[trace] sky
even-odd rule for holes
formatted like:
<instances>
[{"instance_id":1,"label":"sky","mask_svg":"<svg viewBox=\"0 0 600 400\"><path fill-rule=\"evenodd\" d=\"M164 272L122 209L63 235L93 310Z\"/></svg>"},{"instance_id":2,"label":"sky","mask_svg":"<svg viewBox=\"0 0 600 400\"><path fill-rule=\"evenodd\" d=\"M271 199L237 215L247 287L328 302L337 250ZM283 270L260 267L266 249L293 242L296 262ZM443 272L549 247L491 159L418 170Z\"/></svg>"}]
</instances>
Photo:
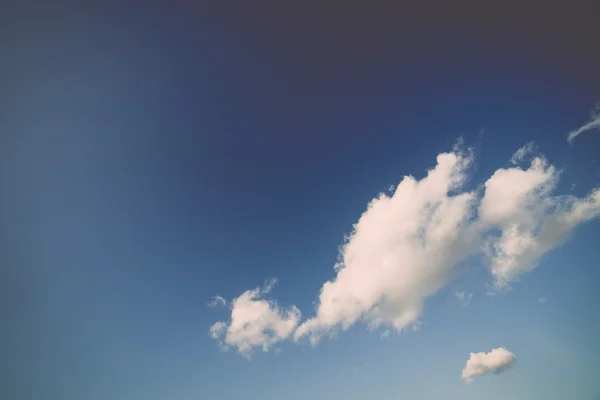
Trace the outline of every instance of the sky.
<instances>
[{"instance_id":1,"label":"sky","mask_svg":"<svg viewBox=\"0 0 600 400\"><path fill-rule=\"evenodd\" d=\"M416 9L348 2L343 8L330 2L223 6L199 2L153 2L144 7L91 0L85 4L1 4L0 15L0 188L0 289L3 321L0 390L4 399L80 399L448 399L600 400L599 248L600 223L600 134L598 116L600 57L595 40L600 34L593 9L514 8L476 9L457 6Z\"/></svg>"}]
</instances>

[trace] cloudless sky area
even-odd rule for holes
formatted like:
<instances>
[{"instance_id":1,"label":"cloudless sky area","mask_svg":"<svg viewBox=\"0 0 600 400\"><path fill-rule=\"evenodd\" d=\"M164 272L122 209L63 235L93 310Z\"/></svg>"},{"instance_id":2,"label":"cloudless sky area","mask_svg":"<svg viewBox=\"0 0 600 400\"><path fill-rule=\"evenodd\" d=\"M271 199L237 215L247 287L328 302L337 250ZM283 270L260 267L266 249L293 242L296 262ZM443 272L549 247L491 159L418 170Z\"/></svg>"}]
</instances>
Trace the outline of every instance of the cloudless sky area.
<instances>
[{"instance_id":1,"label":"cloudless sky area","mask_svg":"<svg viewBox=\"0 0 600 400\"><path fill-rule=\"evenodd\" d=\"M74 3L1 2L0 7L0 270L2 368L0 390L4 399L86 400L231 399L455 399L600 400L600 264L600 220L580 225L569 239L542 258L539 267L519 278L510 291L488 296L491 273L478 262L426 300L419 330L392 334L386 339L360 322L313 347L306 341L283 340L267 352L255 348L249 360L232 349L224 352L208 334L211 324L230 319L230 309L206 307L215 294L230 300L274 277L279 281L267 295L283 307L298 306L304 320L313 316L323 282L334 279L339 247L374 197L409 175L422 179L441 153L451 151L460 136L476 152L468 187L482 185L498 168L508 168L512 153L529 142L562 172L556 193L584 197L600 184L600 131L583 132L570 146L566 135L590 120L589 112L600 98L599 5L496 6L489 9L448 5L414 7L353 2L202 2L184 1L119 4L93 0ZM500 374L485 374L467 385L460 375L471 352L485 352L504 346L517 356L516 364ZM457 300L456 291L473 294L468 307Z\"/></svg>"}]
</instances>

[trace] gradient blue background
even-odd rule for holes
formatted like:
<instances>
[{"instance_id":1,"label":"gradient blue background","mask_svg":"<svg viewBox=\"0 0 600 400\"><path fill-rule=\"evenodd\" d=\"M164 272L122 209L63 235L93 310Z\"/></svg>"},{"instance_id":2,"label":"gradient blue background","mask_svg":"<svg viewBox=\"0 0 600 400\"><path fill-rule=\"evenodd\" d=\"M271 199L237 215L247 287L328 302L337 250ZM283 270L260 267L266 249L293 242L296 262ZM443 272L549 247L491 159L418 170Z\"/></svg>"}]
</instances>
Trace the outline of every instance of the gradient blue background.
<instances>
[{"instance_id":1,"label":"gradient blue background","mask_svg":"<svg viewBox=\"0 0 600 400\"><path fill-rule=\"evenodd\" d=\"M460 134L478 151L472 184L479 184L531 139L555 166L565 167L559 192L584 195L600 182L600 134L583 133L570 148L565 139L568 131L583 124L600 94L600 63L593 37L600 37L593 10L462 10L416 10L348 5L342 10L332 5L223 7L187 2L131 7L89 3L84 6L2 6L0 45L0 181L2 353L1 398L12 399L490 399L597 399L600 394L599 223L593 222L579 229L572 240L546 257L541 267L523 278L510 293L492 298L485 295L486 272L479 266L427 301L422 330L384 340L360 326L315 348L284 343L280 355L256 353L250 363L234 353L222 354L206 332L213 322L227 318L227 312L205 307L215 293L230 299L274 276L280 280L272 293L283 305L295 304L309 317L323 281L332 278L338 247L371 198L409 173L421 178L440 152L449 150ZM481 377L468 386L459 377L470 352L486 351L505 345L519 357L516 367L503 375ZM453 290L474 292L470 308L454 305Z\"/></svg>"}]
</instances>

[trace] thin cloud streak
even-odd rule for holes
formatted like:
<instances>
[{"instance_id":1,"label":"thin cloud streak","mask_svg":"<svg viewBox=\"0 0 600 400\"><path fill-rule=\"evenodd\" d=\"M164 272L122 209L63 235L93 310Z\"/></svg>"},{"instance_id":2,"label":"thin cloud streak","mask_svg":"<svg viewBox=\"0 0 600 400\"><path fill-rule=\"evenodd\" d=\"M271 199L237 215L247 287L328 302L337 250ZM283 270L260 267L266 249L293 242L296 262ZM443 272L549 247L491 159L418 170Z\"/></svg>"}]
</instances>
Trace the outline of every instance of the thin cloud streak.
<instances>
[{"instance_id":1,"label":"thin cloud streak","mask_svg":"<svg viewBox=\"0 0 600 400\"><path fill-rule=\"evenodd\" d=\"M570 132L567 138L568 144L572 144L576 137L585 132L596 128L600 129L600 103L598 103L592 112L591 119L588 123L575 130Z\"/></svg>"}]
</instances>

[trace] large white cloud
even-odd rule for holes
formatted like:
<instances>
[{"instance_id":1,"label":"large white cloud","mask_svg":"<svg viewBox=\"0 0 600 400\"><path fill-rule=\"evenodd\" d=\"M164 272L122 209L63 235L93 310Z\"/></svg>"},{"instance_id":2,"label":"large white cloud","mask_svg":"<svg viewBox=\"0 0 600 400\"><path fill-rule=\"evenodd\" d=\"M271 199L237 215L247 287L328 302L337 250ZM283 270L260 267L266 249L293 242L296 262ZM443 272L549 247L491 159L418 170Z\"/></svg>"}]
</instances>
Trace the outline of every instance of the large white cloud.
<instances>
[{"instance_id":1,"label":"large white cloud","mask_svg":"<svg viewBox=\"0 0 600 400\"><path fill-rule=\"evenodd\" d=\"M266 352L276 343L289 337L297 325L300 319L300 312L295 306L288 309L282 309L274 302L260 298L268 293L277 281L271 280L262 288L256 288L245 292L231 302L231 320L228 322L218 321L209 328L209 335L225 348L232 346L244 356L249 356L253 347L260 347Z\"/></svg>"},{"instance_id":2,"label":"large white cloud","mask_svg":"<svg viewBox=\"0 0 600 400\"><path fill-rule=\"evenodd\" d=\"M316 315L299 326L294 335L295 341L307 335L314 345L322 336L340 329L344 330L360 320L372 327L383 325L394 327L397 331L418 326L424 300L449 282L458 270L457 264L476 254L484 254L497 288L504 288L521 275L536 267L541 256L562 242L578 225L600 215L600 189L585 198L552 195L559 177L559 171L540 157L535 157L528 168L523 169L518 165L498 170L486 181L481 190L463 191L472 155L456 148L453 152L438 155L437 165L421 180L406 176L391 196L382 194L371 202L341 250L341 262L336 268L336 277L322 286ZM519 164L534 148L531 143L513 155L512 164Z\"/></svg>"},{"instance_id":3,"label":"large white cloud","mask_svg":"<svg viewBox=\"0 0 600 400\"><path fill-rule=\"evenodd\" d=\"M465 182L467 169L471 161L470 154L457 151L438 155L437 165L420 181L412 177L405 177L391 196L382 194L371 202L341 250L341 260L337 267L337 276L322 287L316 316L303 323L295 333L295 339L310 334L312 343L316 343L321 334L336 328L346 329L359 320L363 320L371 326L388 325L400 330L410 326L415 328L422 311L423 299L434 293L452 278L454 265L473 252L472 241L465 238L470 235L468 228L468 218L472 213L475 197L474 191L449 196L449 192L459 190Z\"/></svg>"},{"instance_id":4,"label":"large white cloud","mask_svg":"<svg viewBox=\"0 0 600 400\"><path fill-rule=\"evenodd\" d=\"M335 267L336 276L321 287L315 315L296 328L300 312L294 308L284 312L271 303L258 299L265 291L255 290L246 292L233 302L231 324L213 325L216 339L225 335L224 343L236 347L244 353L256 345L268 350L276 341L292 336L296 341L307 336L313 345L324 335L347 329L359 321L373 328L385 326L398 331L417 328L423 311L424 300L438 291L463 270L460 264L473 256L483 255L497 289L506 288L521 275L535 268L543 255L564 241L577 226L600 215L600 190L593 191L587 197L579 198L569 195L553 195L561 172L540 156L533 158L527 167L520 166L535 148L531 143L512 156L511 167L498 169L483 185L471 191L464 190L473 154L458 147L451 152L438 155L436 166L421 180L406 175L391 195L381 194L370 202L340 250L340 261Z\"/></svg>"},{"instance_id":5,"label":"large white cloud","mask_svg":"<svg viewBox=\"0 0 600 400\"><path fill-rule=\"evenodd\" d=\"M515 355L503 347L497 348L487 353L483 352L477 353L470 353L470 357L467 361L466 365L462 372L462 379L468 383L472 382L474 378L489 373L500 373L515 364L516 360Z\"/></svg>"}]
</instances>

